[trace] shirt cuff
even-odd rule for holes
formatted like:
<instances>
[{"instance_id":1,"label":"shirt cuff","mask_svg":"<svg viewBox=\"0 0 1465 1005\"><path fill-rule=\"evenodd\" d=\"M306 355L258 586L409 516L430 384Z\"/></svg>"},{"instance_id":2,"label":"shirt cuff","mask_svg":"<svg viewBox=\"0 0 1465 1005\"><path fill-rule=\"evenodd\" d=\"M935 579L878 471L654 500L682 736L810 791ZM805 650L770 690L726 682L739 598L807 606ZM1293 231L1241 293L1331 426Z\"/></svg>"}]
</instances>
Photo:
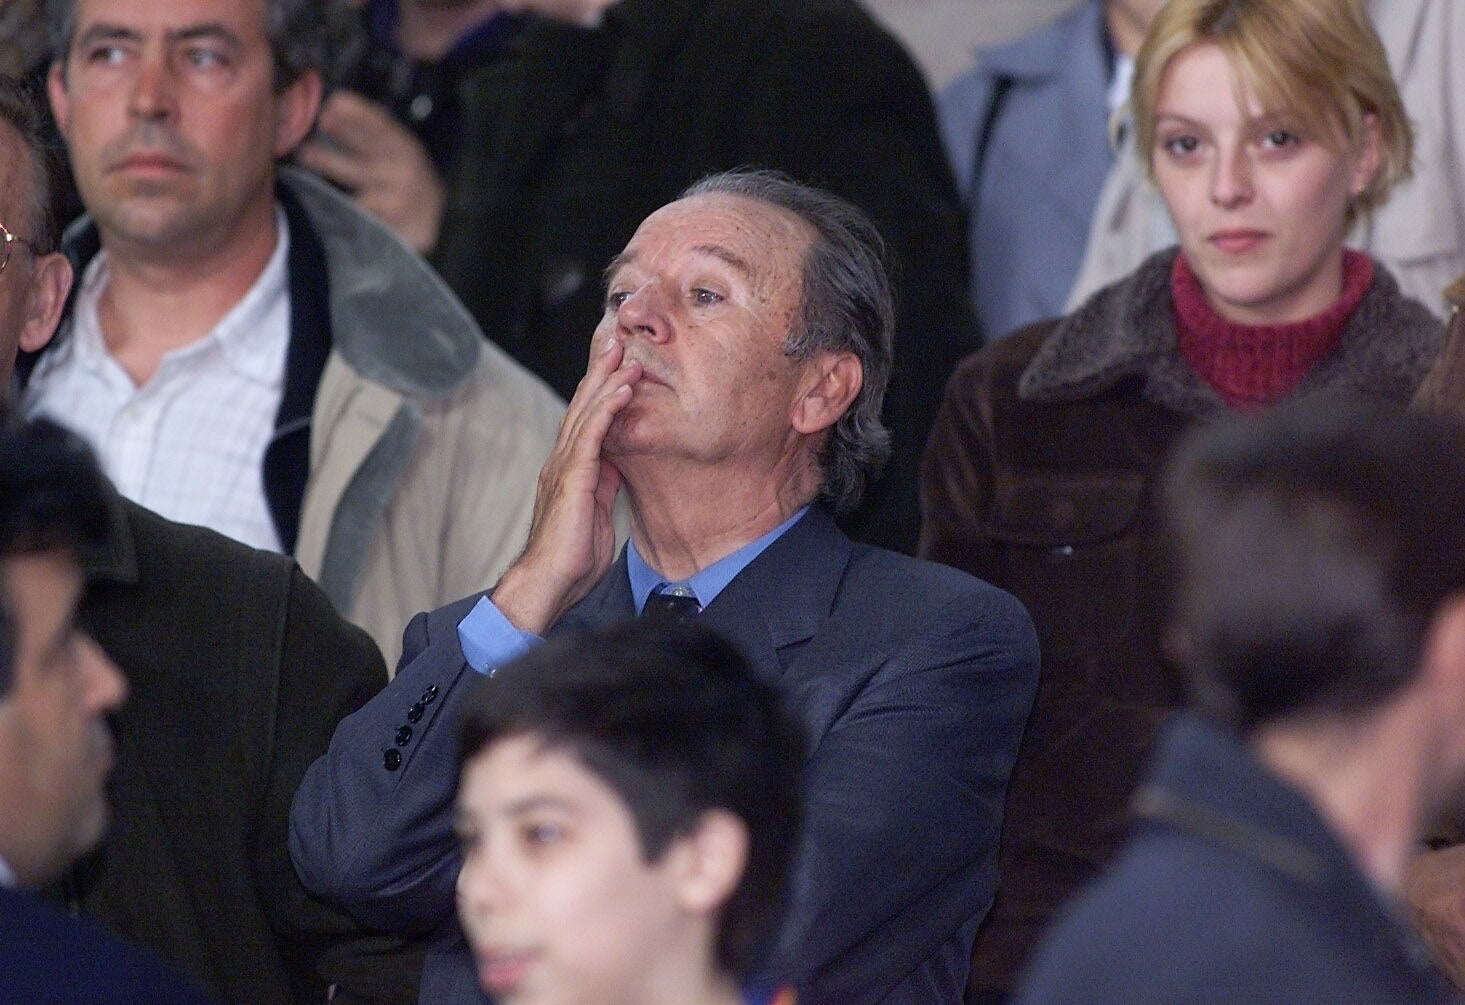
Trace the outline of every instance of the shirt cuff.
<instances>
[{"instance_id":1,"label":"shirt cuff","mask_svg":"<svg viewBox=\"0 0 1465 1005\"><path fill-rule=\"evenodd\" d=\"M458 626L460 646L466 662L475 671L491 675L494 670L517 657L543 640L532 632L523 631L513 626L488 597L484 595Z\"/></svg>"}]
</instances>

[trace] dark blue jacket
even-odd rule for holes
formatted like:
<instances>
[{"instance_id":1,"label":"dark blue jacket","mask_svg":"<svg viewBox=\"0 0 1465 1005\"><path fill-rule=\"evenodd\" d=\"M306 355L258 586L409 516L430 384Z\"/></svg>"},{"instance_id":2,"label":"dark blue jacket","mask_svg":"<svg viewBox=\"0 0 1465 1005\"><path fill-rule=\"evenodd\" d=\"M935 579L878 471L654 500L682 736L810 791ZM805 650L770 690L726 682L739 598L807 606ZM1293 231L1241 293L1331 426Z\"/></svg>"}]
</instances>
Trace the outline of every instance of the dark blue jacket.
<instances>
[{"instance_id":1,"label":"dark blue jacket","mask_svg":"<svg viewBox=\"0 0 1465 1005\"><path fill-rule=\"evenodd\" d=\"M0 1002L4 1005L207 1005L207 998L150 952L132 948L91 923L66 916L32 894L0 887Z\"/></svg>"},{"instance_id":2,"label":"dark blue jacket","mask_svg":"<svg viewBox=\"0 0 1465 1005\"><path fill-rule=\"evenodd\" d=\"M1267 772L1235 736L1195 716L1178 716L1162 733L1153 770L1135 798L1136 829L1114 866L1077 901L1044 942L1018 1001L1023 1005L1236 1003L1240 1005L1428 1005L1455 1001L1442 977L1305 797Z\"/></svg>"}]
</instances>

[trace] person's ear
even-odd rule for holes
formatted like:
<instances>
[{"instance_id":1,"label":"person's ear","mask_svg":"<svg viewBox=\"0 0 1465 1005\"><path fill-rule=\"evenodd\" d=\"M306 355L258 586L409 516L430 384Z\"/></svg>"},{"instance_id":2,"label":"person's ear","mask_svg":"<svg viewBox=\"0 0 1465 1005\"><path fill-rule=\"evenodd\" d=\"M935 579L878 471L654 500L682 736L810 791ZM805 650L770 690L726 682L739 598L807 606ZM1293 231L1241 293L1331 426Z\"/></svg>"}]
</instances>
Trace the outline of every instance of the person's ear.
<instances>
[{"instance_id":1,"label":"person's ear","mask_svg":"<svg viewBox=\"0 0 1465 1005\"><path fill-rule=\"evenodd\" d=\"M691 831L676 838L672 852L676 857L677 892L680 905L691 914L709 916L720 910L738 886L746 866L749 841L747 827L741 819L726 810L711 810L704 813Z\"/></svg>"},{"instance_id":2,"label":"person's ear","mask_svg":"<svg viewBox=\"0 0 1465 1005\"><path fill-rule=\"evenodd\" d=\"M25 315L18 341L20 349L29 352L38 351L50 341L61 318L73 281L73 271L69 259L62 253L51 253L37 257L33 265Z\"/></svg>"},{"instance_id":3,"label":"person's ear","mask_svg":"<svg viewBox=\"0 0 1465 1005\"><path fill-rule=\"evenodd\" d=\"M288 155L307 137L314 126L323 100L323 79L317 70L307 70L275 96L276 113L273 155L278 159Z\"/></svg>"},{"instance_id":4,"label":"person's ear","mask_svg":"<svg viewBox=\"0 0 1465 1005\"><path fill-rule=\"evenodd\" d=\"M1350 183L1350 193L1356 198L1364 193L1374 182L1382 165L1382 147L1383 143L1381 123L1376 113L1367 113L1363 116L1362 129L1357 157Z\"/></svg>"},{"instance_id":5,"label":"person's ear","mask_svg":"<svg viewBox=\"0 0 1465 1005\"><path fill-rule=\"evenodd\" d=\"M858 358L852 352L819 352L807 363L805 379L801 383L799 393L792 406L791 425L799 433L808 434L815 433L832 426L846 413L858 395L863 385L863 368Z\"/></svg>"}]
</instances>

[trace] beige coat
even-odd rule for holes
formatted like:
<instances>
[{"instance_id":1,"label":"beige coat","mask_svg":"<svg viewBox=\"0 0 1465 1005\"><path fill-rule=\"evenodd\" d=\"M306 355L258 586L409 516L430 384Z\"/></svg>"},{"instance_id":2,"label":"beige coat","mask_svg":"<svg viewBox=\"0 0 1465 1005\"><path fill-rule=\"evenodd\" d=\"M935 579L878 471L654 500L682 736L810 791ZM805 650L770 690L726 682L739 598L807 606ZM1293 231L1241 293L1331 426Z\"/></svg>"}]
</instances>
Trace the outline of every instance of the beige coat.
<instances>
[{"instance_id":1,"label":"beige coat","mask_svg":"<svg viewBox=\"0 0 1465 1005\"><path fill-rule=\"evenodd\" d=\"M518 366L494 350L480 358L471 380L450 398L424 406L411 457L398 476L365 551L349 606L349 618L372 634L392 668L400 656L401 630L413 615L491 586L525 544L538 472L552 444L562 406L547 388L505 368ZM394 416L413 406L408 397L362 377L334 353L326 366L315 407L311 473L302 509L296 558L311 578L321 579L335 508Z\"/></svg>"},{"instance_id":2,"label":"beige coat","mask_svg":"<svg viewBox=\"0 0 1465 1005\"><path fill-rule=\"evenodd\" d=\"M314 403L310 447L310 472L302 505L295 557L340 608L374 637L392 667L400 655L402 629L413 615L491 586L525 544L538 472L555 439L564 404L549 388L480 335L476 326L432 271L338 194L312 177L289 170L283 178L309 215L326 251L333 345Z\"/></svg>"},{"instance_id":3,"label":"beige coat","mask_svg":"<svg viewBox=\"0 0 1465 1005\"><path fill-rule=\"evenodd\" d=\"M1348 243L1369 253L1395 276L1403 293L1420 301L1442 318L1448 313L1442 290L1465 270L1465 100L1465 3L1460 0L1373 0L1369 5L1416 134L1414 177L1396 188L1390 200L1357 226ZM1146 179L1143 166L1134 149L1131 131L1103 188L1092 223L1085 256L1068 303L1071 311L1099 289L1129 274L1153 252L1176 242L1164 203Z\"/></svg>"},{"instance_id":4,"label":"beige coat","mask_svg":"<svg viewBox=\"0 0 1465 1005\"><path fill-rule=\"evenodd\" d=\"M291 246L292 326L298 310L328 343L318 382L307 364L286 371L287 397L292 379L311 394L294 417L281 418L271 445L306 434L309 457L290 461L304 480L293 555L342 613L369 632L392 667L400 654L402 630L413 615L491 587L525 544L541 464L555 441L564 405L550 389L487 339L437 274L383 225L317 177L287 166L279 174L282 204L308 232L296 235ZM85 216L67 231L67 252L84 263L100 246L95 226ZM70 335L66 322L48 350ZM311 345L292 328L292 346Z\"/></svg>"}]
</instances>

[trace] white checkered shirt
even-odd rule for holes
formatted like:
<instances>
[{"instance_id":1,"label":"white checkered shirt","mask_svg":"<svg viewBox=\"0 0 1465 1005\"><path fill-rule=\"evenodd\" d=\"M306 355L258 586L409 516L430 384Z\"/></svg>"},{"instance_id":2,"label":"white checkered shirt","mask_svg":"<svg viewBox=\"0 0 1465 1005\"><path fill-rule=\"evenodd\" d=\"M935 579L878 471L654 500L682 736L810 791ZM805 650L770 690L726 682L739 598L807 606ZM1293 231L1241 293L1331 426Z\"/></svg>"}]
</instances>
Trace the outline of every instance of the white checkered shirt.
<instances>
[{"instance_id":1,"label":"white checkered shirt","mask_svg":"<svg viewBox=\"0 0 1465 1005\"><path fill-rule=\"evenodd\" d=\"M279 551L282 546L269 513L263 489L262 463L282 397L285 358L289 336L288 239L284 215L276 208L279 239L268 264L244 297L200 340L165 354L156 373L140 388L108 352L100 327L98 304L109 275L103 251L88 265L76 301L70 337L43 358L27 385L22 407L31 415L43 413L81 433L97 450L107 473L125 496L171 519L209 527L252 546Z\"/></svg>"}]
</instances>

